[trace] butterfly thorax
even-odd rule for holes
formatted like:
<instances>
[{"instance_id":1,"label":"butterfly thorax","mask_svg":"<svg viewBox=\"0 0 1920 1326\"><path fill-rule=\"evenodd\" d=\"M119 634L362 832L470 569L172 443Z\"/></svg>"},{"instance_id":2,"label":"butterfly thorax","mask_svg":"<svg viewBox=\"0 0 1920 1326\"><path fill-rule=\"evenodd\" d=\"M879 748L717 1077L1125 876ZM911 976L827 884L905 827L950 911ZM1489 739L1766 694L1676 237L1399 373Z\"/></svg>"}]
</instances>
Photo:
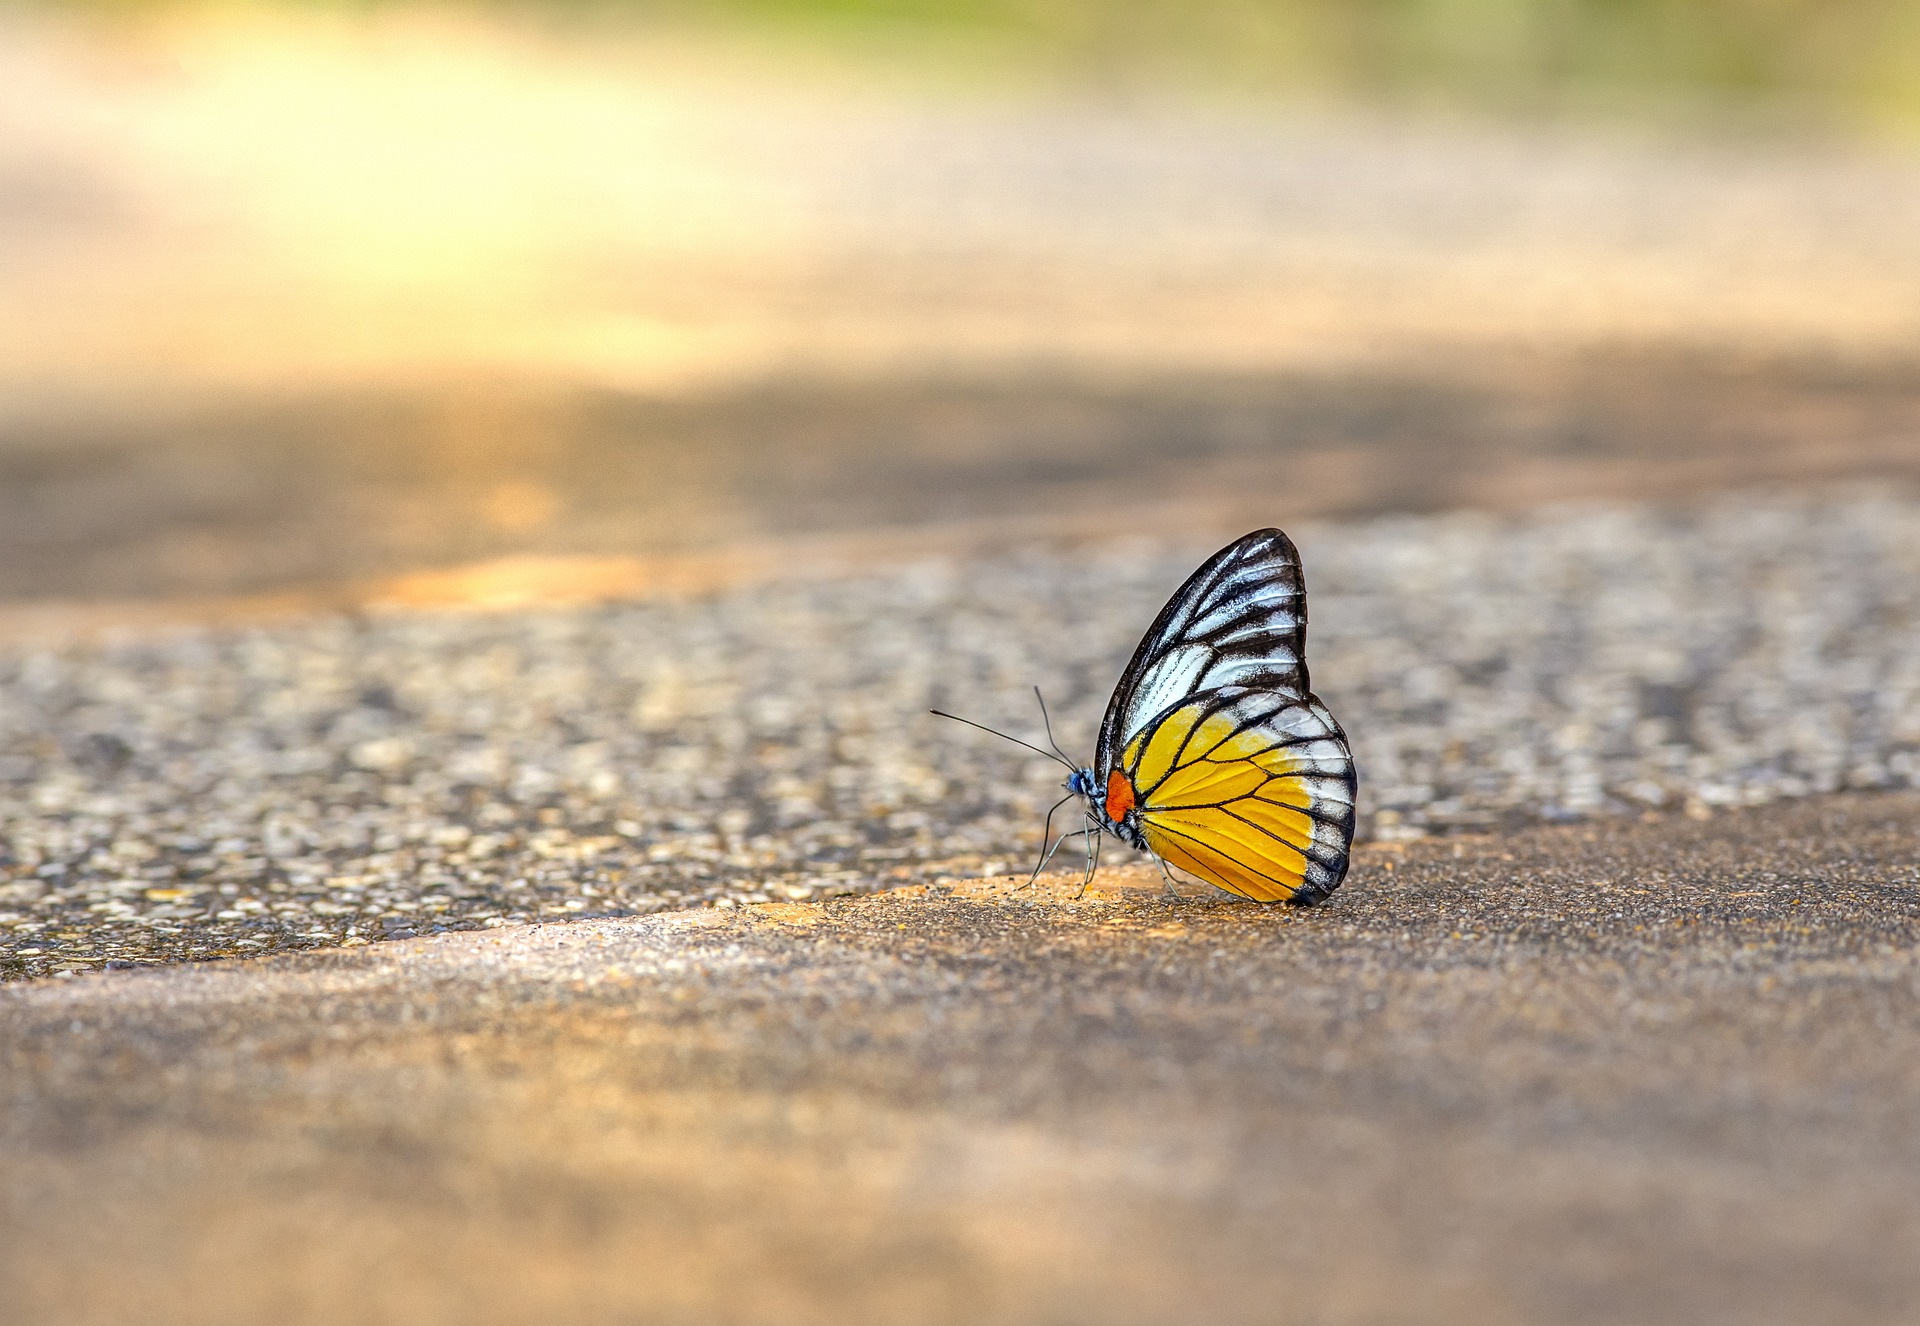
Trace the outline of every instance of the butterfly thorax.
<instances>
[{"instance_id":1,"label":"butterfly thorax","mask_svg":"<svg viewBox=\"0 0 1920 1326\"><path fill-rule=\"evenodd\" d=\"M1135 847L1145 847L1135 813L1136 797L1134 786L1126 773L1117 769L1110 772L1104 788L1093 768L1076 769L1066 782L1067 789L1087 801L1092 817L1103 829Z\"/></svg>"}]
</instances>

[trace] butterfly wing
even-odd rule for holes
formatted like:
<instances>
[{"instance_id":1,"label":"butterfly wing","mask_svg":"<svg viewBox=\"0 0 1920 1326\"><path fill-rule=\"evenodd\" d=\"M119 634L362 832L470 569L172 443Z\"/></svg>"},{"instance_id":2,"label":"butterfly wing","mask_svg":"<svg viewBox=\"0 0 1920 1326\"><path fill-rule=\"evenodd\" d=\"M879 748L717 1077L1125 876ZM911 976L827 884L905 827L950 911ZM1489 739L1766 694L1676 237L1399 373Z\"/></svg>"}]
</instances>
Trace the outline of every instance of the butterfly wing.
<instances>
[{"instance_id":1,"label":"butterfly wing","mask_svg":"<svg viewBox=\"0 0 1920 1326\"><path fill-rule=\"evenodd\" d=\"M1135 822L1147 847L1166 861L1235 894L1257 901L1315 902L1334 892L1346 874L1354 827L1355 771L1344 732L1316 697L1229 687L1195 695L1152 721L1124 748L1118 769L1133 790Z\"/></svg>"},{"instance_id":2,"label":"butterfly wing","mask_svg":"<svg viewBox=\"0 0 1920 1326\"><path fill-rule=\"evenodd\" d=\"M1297 550L1282 530L1266 529L1246 535L1213 556L1172 596L1142 639L1113 694L1100 731L1095 762L1103 783L1120 750L1157 716L1196 693L1228 686L1289 692L1304 697L1310 688L1303 652L1306 621L1304 582Z\"/></svg>"},{"instance_id":3,"label":"butterfly wing","mask_svg":"<svg viewBox=\"0 0 1920 1326\"><path fill-rule=\"evenodd\" d=\"M1283 532L1268 528L1243 537L1208 560L1164 606L1121 677L1102 725L1096 758L1097 785L1108 790L1107 810L1132 810L1141 841L1165 860L1242 897L1263 901L1316 902L1336 889L1346 873L1354 823L1355 773L1346 737L1326 707L1311 694L1305 658L1306 598L1298 551Z\"/></svg>"}]
</instances>

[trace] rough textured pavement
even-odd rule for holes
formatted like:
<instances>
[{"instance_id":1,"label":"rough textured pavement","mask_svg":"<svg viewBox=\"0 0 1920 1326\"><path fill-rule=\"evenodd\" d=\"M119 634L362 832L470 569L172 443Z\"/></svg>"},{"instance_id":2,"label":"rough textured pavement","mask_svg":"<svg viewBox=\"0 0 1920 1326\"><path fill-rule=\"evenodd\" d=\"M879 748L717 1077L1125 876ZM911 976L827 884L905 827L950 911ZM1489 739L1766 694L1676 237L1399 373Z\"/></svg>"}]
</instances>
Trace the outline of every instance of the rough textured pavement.
<instances>
[{"instance_id":1,"label":"rough textured pavement","mask_svg":"<svg viewBox=\"0 0 1920 1326\"><path fill-rule=\"evenodd\" d=\"M0 992L0 1288L10 1323L872 1322L1901 1323L1920 1305L1920 794L1833 796L1699 820L1682 814L1370 848L1334 903L1311 911L1156 897L1145 874L1115 875L1077 905L1065 885L1029 903L990 885L426 938L346 952L15 985Z\"/></svg>"},{"instance_id":2,"label":"rough textured pavement","mask_svg":"<svg viewBox=\"0 0 1920 1326\"><path fill-rule=\"evenodd\" d=\"M1045 685L1067 747L1085 752L1119 667L1163 600L1232 529L1213 539L1113 541L920 560L827 580L750 585L692 599L550 611L354 617L0 654L0 977L375 940L457 928L729 902L815 898L881 884L1008 872L1036 851L1041 809L1057 795L1057 765L925 713L933 705L1037 737L1031 685ZM1892 490L1736 495L1668 507L1600 506L1500 517L1470 513L1293 528L1307 559L1314 685L1354 735L1365 835L1378 838L1689 806L1700 809L1920 783L1920 502Z\"/></svg>"}]
</instances>

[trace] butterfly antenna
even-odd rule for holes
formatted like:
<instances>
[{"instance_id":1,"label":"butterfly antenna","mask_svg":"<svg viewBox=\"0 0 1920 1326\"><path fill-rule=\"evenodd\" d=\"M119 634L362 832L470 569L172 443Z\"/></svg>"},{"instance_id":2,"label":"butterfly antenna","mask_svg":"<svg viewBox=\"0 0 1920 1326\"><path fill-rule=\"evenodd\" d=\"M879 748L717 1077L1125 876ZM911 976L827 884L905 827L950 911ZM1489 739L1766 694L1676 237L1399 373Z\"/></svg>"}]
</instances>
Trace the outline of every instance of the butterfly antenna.
<instances>
[{"instance_id":1,"label":"butterfly antenna","mask_svg":"<svg viewBox=\"0 0 1920 1326\"><path fill-rule=\"evenodd\" d=\"M1051 752L982 724L936 709L930 709L932 714L971 726L1014 743L1060 763L1071 771L1077 771L1077 767L1063 755Z\"/></svg>"},{"instance_id":2,"label":"butterfly antenna","mask_svg":"<svg viewBox=\"0 0 1920 1326\"><path fill-rule=\"evenodd\" d=\"M1070 756L1060 748L1052 732L1049 714L1039 687L1035 685L1034 691L1042 713L1049 743L1062 760L1068 763L1069 767L1074 767Z\"/></svg>"}]
</instances>

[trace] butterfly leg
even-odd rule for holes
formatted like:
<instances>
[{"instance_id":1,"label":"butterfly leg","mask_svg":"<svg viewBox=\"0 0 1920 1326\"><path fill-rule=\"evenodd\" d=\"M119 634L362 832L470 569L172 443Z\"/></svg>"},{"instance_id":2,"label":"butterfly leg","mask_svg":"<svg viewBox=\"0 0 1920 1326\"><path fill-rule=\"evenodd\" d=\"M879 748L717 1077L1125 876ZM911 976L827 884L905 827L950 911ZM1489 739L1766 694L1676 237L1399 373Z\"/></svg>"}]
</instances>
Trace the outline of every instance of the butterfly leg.
<instances>
[{"instance_id":1,"label":"butterfly leg","mask_svg":"<svg viewBox=\"0 0 1920 1326\"><path fill-rule=\"evenodd\" d=\"M1043 845L1041 858L1027 881L1014 890L1024 889L1033 883L1052 855L1058 848L1057 842L1049 849L1048 844L1051 837L1051 816L1075 794L1070 793L1053 804L1046 813L1043 823Z\"/></svg>"},{"instance_id":2,"label":"butterfly leg","mask_svg":"<svg viewBox=\"0 0 1920 1326\"><path fill-rule=\"evenodd\" d=\"M1080 889L1075 900L1083 898L1097 872L1101 842L1098 824L1089 815L1087 828L1082 831L1086 840L1086 872Z\"/></svg>"},{"instance_id":3,"label":"butterfly leg","mask_svg":"<svg viewBox=\"0 0 1920 1326\"><path fill-rule=\"evenodd\" d=\"M1015 892L1021 891L1035 883L1037 878L1060 848L1067 840L1084 835L1087 831L1081 830L1061 834L1060 838L1055 840L1036 865L1028 880L1016 888Z\"/></svg>"},{"instance_id":4,"label":"butterfly leg","mask_svg":"<svg viewBox=\"0 0 1920 1326\"><path fill-rule=\"evenodd\" d=\"M1163 858L1155 854L1154 859L1161 871L1164 881L1164 890L1172 902L1178 903L1182 900L1166 862Z\"/></svg>"}]
</instances>

